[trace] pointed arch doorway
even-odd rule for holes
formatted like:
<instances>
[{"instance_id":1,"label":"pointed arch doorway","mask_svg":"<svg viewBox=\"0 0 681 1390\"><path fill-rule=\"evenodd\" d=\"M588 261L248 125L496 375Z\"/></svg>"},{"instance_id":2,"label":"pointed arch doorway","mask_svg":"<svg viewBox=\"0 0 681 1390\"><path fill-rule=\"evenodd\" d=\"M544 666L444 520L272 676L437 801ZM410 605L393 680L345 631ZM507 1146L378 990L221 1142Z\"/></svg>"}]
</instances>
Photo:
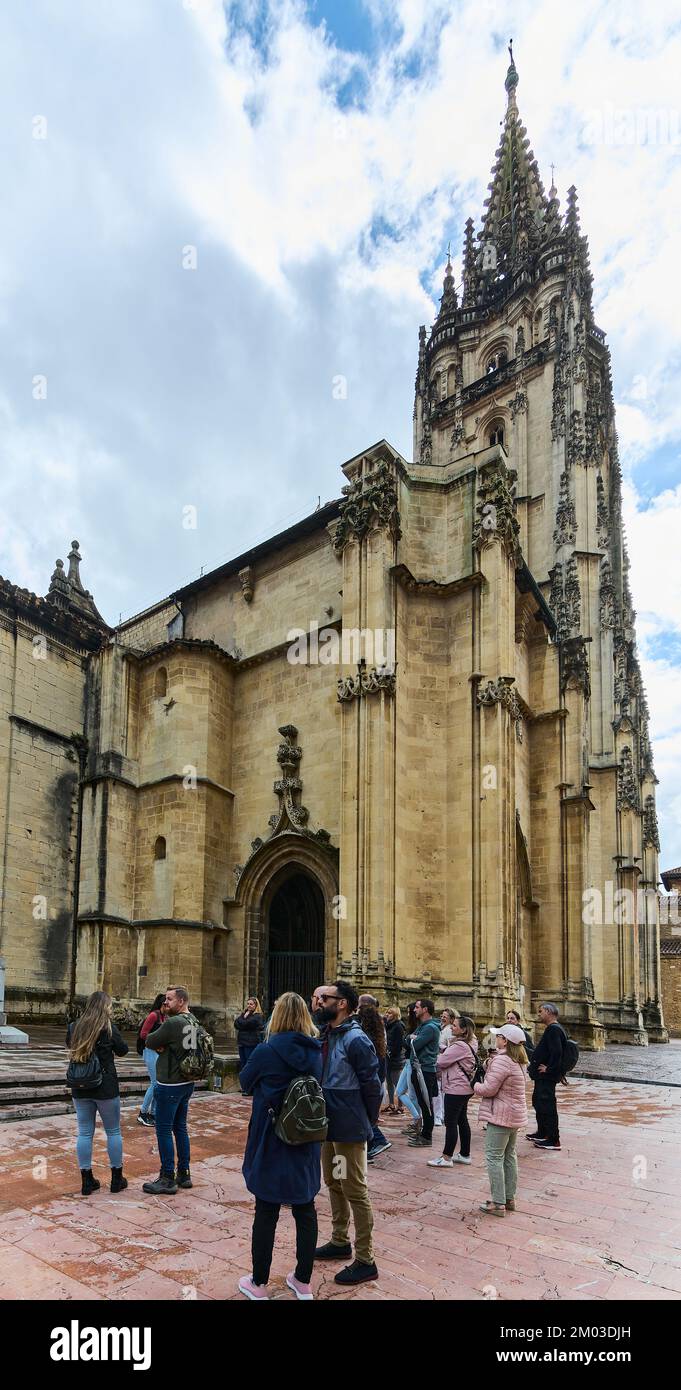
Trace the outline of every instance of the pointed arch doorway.
<instances>
[{"instance_id":1,"label":"pointed arch doorway","mask_svg":"<svg viewBox=\"0 0 681 1390\"><path fill-rule=\"evenodd\" d=\"M287 991L295 991L308 1001L314 989L323 979L325 971L325 907L323 895L317 881L300 869L296 867L275 887L270 900L267 918L267 941L265 974L267 1006L269 1010L279 995Z\"/></svg>"}]
</instances>

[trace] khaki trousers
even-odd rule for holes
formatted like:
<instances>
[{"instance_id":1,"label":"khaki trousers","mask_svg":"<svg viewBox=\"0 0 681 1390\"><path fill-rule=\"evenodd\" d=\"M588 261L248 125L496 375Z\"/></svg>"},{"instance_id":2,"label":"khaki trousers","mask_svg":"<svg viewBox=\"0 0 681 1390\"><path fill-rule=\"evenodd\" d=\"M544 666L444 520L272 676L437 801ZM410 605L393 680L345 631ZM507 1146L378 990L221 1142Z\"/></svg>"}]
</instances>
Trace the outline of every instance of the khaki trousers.
<instances>
[{"instance_id":1,"label":"khaki trousers","mask_svg":"<svg viewBox=\"0 0 681 1390\"><path fill-rule=\"evenodd\" d=\"M372 1264L374 1259L372 1240L373 1216L367 1182L367 1143L346 1143L334 1141L327 1141L322 1144L321 1154L323 1177L329 1191L333 1224L331 1238L332 1244L343 1245L348 1242L350 1218L352 1212L355 1231L355 1258L363 1263Z\"/></svg>"}]
</instances>

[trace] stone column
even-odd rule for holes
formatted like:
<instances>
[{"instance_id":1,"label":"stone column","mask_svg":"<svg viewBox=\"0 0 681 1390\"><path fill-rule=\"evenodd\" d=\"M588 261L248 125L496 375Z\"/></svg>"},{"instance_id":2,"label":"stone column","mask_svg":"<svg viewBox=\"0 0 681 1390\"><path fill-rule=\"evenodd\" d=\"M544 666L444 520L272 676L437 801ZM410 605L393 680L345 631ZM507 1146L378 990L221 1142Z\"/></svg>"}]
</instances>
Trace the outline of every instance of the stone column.
<instances>
[{"instance_id":1,"label":"stone column","mask_svg":"<svg viewBox=\"0 0 681 1390\"><path fill-rule=\"evenodd\" d=\"M362 984L379 990L390 987L395 961L395 896L394 873L395 818L394 785L394 708L396 685L394 634L394 581L390 573L395 561L399 528L397 467L393 461L372 453L346 466L350 481L333 545L343 558L343 619L341 672L337 696L342 706L341 760L340 894L345 898L346 916L340 923L339 968Z\"/></svg>"},{"instance_id":2,"label":"stone column","mask_svg":"<svg viewBox=\"0 0 681 1390\"><path fill-rule=\"evenodd\" d=\"M496 448L478 469L474 550L477 564L484 577L478 609L477 658L480 669L474 674L477 765L473 773L480 791L474 841L478 862L473 868L477 887L473 932L479 957L474 963L474 1008L480 1016L496 1016L515 1000L514 954L511 941L516 912L515 748L522 721L514 685L515 651L515 569L521 558L518 540L519 529L512 489L516 474L507 468L503 452Z\"/></svg>"}]
</instances>

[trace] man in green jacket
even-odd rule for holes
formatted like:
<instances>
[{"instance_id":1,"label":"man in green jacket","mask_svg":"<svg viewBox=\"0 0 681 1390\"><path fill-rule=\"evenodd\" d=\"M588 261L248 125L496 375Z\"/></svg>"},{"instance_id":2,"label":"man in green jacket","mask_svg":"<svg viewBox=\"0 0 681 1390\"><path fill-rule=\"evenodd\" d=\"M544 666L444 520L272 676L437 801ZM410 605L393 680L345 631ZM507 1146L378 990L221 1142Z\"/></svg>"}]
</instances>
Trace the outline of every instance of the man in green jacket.
<instances>
[{"instance_id":1,"label":"man in green jacket","mask_svg":"<svg viewBox=\"0 0 681 1390\"><path fill-rule=\"evenodd\" d=\"M416 1002L414 1010L418 1023L417 1031L411 1036L411 1044L416 1061L420 1064L425 1085L425 1094L417 1078L413 1083L422 1116L422 1129L420 1134L415 1134L407 1140L411 1147L431 1147L434 1122L432 1099L437 1093L437 1060L440 1036L440 1025L433 1016L435 1011L433 1000L425 999Z\"/></svg>"},{"instance_id":2,"label":"man in green jacket","mask_svg":"<svg viewBox=\"0 0 681 1390\"><path fill-rule=\"evenodd\" d=\"M187 1126L187 1111L195 1083L186 1081L181 1072L181 1062L195 1043L198 1022L189 1009L189 996L185 987L176 986L167 988L165 1000L167 1015L160 1027L146 1036L146 1046L159 1053L156 1076L156 1128L161 1166L161 1170L157 1181L143 1183L144 1192L156 1194L175 1194L178 1187L191 1188L190 1161L190 1144ZM177 1149L177 1176L175 1172L175 1154L173 1135Z\"/></svg>"}]
</instances>

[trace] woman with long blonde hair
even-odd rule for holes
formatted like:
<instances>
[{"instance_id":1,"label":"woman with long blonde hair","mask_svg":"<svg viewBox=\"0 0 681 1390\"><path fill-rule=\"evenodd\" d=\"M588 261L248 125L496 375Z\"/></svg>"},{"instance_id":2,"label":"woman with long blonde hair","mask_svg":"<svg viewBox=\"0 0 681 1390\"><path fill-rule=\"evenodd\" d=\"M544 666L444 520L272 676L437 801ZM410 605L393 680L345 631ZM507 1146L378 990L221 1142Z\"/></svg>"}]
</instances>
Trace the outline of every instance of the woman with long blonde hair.
<instances>
[{"instance_id":1,"label":"woman with long blonde hair","mask_svg":"<svg viewBox=\"0 0 681 1390\"><path fill-rule=\"evenodd\" d=\"M106 992L96 991L90 996L80 1017L68 1027L66 1041L72 1064L91 1064L85 1086L70 1081L78 1125L77 1154L82 1183L82 1195L87 1196L101 1187L92 1172L92 1149L97 1113L101 1116L107 1139L107 1148L111 1169L111 1193L120 1192L128 1186L123 1174L123 1149L120 1125L120 1090L113 1056L125 1056L129 1049L112 1019L112 1000Z\"/></svg>"},{"instance_id":2,"label":"woman with long blonde hair","mask_svg":"<svg viewBox=\"0 0 681 1390\"><path fill-rule=\"evenodd\" d=\"M286 1094L294 1079L305 1078L306 1091L321 1102L322 1055L318 1032L304 999L292 991L278 997L266 1030L266 1040L256 1048L239 1075L243 1091L254 1098L242 1171L248 1189L256 1198L252 1237L252 1274L239 1280L238 1289L252 1301L266 1300L276 1230L281 1205L290 1205L296 1226L296 1266L285 1281L299 1300L313 1299L310 1283L317 1239L317 1218L314 1201L321 1184L321 1136L309 1142L286 1142L275 1130Z\"/></svg>"}]
</instances>

